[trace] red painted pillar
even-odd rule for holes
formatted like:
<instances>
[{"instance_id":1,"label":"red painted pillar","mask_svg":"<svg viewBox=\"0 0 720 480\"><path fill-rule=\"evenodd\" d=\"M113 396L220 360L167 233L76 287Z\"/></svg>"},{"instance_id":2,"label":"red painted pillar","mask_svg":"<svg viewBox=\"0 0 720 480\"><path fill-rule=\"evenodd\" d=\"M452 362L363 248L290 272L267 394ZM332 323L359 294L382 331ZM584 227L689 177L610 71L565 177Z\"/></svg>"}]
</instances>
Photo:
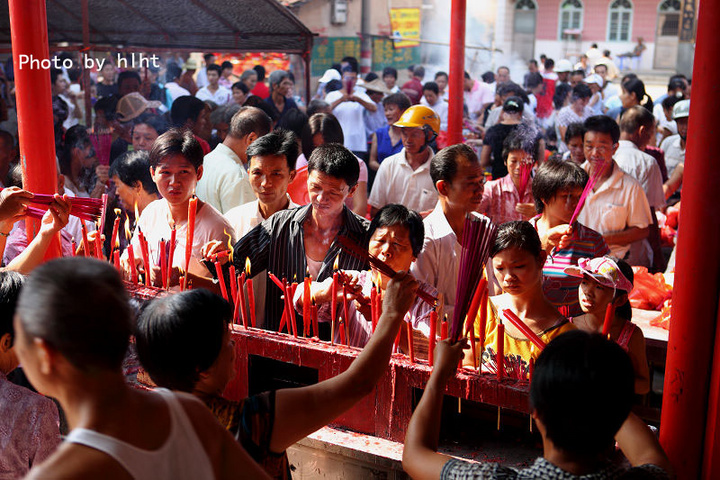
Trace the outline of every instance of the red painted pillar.
<instances>
[{"instance_id":1,"label":"red painted pillar","mask_svg":"<svg viewBox=\"0 0 720 480\"><path fill-rule=\"evenodd\" d=\"M720 23L720 11L715 2L701 2L694 65L693 99L691 103L682 202L682 214L677 249L672 316L669 338L661 421L660 440L674 466L679 478L700 478L701 464L704 478L716 478L720 467L720 446L718 442L718 384L720 377L720 351L713 357L714 344L717 333L720 267L720 214L717 208L717 193L720 188L720 169L716 168L717 142L720 131L713 102L706 100L718 98L720 87L716 81L720 73L720 66L714 58L720 49L720 38L717 34L717 27ZM715 384L711 391L711 376ZM703 464L703 451L707 457Z\"/></svg>"},{"instance_id":2,"label":"red painted pillar","mask_svg":"<svg viewBox=\"0 0 720 480\"><path fill-rule=\"evenodd\" d=\"M49 194L57 192L57 174L54 139L50 77L48 68L31 68L26 59L49 60L49 50L45 0L9 0L9 8L15 77L19 141L24 187L31 192ZM48 251L48 258L60 256L59 236ZM28 221L28 238L33 238L39 223L38 221Z\"/></svg>"},{"instance_id":3,"label":"red painted pillar","mask_svg":"<svg viewBox=\"0 0 720 480\"><path fill-rule=\"evenodd\" d=\"M450 145L462 143L463 107L465 48L466 16L466 0L452 0L451 11L450 58L449 85L448 140Z\"/></svg>"}]
</instances>

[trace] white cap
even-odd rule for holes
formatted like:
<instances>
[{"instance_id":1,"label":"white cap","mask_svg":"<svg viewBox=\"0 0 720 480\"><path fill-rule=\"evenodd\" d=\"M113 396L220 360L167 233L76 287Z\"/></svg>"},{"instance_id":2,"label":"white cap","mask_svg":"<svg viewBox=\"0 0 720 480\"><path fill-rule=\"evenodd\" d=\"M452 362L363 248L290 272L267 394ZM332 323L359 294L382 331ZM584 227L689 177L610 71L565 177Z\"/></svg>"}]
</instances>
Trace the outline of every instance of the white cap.
<instances>
[{"instance_id":1,"label":"white cap","mask_svg":"<svg viewBox=\"0 0 720 480\"><path fill-rule=\"evenodd\" d=\"M570 61L566 59L560 59L553 70L557 73L570 72L573 70L572 65Z\"/></svg>"},{"instance_id":2,"label":"white cap","mask_svg":"<svg viewBox=\"0 0 720 480\"><path fill-rule=\"evenodd\" d=\"M320 83L327 83L333 80L341 80L341 74L336 69L332 68L325 71L323 75L319 80Z\"/></svg>"},{"instance_id":3,"label":"white cap","mask_svg":"<svg viewBox=\"0 0 720 480\"><path fill-rule=\"evenodd\" d=\"M601 76L597 74L592 74L583 79L583 80L586 84L590 85L591 84L595 84L599 86L603 86L603 81Z\"/></svg>"}]
</instances>

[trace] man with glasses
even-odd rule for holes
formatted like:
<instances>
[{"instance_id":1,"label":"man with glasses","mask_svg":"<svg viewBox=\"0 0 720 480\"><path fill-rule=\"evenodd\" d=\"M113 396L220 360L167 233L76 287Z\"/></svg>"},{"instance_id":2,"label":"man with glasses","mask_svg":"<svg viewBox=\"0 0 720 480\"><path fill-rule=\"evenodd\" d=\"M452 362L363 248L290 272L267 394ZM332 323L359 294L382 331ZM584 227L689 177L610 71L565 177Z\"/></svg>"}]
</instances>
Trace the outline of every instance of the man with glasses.
<instances>
[{"instance_id":1,"label":"man with glasses","mask_svg":"<svg viewBox=\"0 0 720 480\"><path fill-rule=\"evenodd\" d=\"M586 161L582 166L595 182L585 201L584 206L578 217L579 222L602 234L613 255L622 259L628 256L631 243L647 238L652 218L650 208L646 195L638 181L623 172L613 159L620 137L620 129L616 122L607 116L592 116L585 121L584 149Z\"/></svg>"},{"instance_id":2,"label":"man with glasses","mask_svg":"<svg viewBox=\"0 0 720 480\"><path fill-rule=\"evenodd\" d=\"M466 214L473 211L479 211L483 196L485 179L480 162L474 150L467 145L459 144L442 149L431 159L430 174L438 196L438 201L434 209L424 220L425 235L423 249L411 269L416 278L433 286L443 296L445 303L444 314L452 315L456 293L456 285L461 254L461 242Z\"/></svg>"}]
</instances>

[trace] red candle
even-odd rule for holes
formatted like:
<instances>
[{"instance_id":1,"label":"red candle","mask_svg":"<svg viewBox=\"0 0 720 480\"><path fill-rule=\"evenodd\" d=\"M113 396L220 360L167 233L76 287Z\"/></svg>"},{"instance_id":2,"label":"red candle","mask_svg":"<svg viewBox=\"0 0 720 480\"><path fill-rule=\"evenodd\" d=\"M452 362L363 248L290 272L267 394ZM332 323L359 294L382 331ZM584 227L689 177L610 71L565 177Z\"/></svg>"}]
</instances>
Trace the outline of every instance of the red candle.
<instances>
[{"instance_id":1,"label":"red candle","mask_svg":"<svg viewBox=\"0 0 720 480\"><path fill-rule=\"evenodd\" d=\"M497 329L496 350L497 379L500 380L504 377L504 348L505 328L502 323L498 323Z\"/></svg>"},{"instance_id":2,"label":"red candle","mask_svg":"<svg viewBox=\"0 0 720 480\"><path fill-rule=\"evenodd\" d=\"M342 345L346 346L347 344L347 339L345 333L345 327L344 322L342 318L340 318L339 321L339 331L340 341Z\"/></svg>"},{"instance_id":3,"label":"red candle","mask_svg":"<svg viewBox=\"0 0 720 480\"><path fill-rule=\"evenodd\" d=\"M403 332L403 324L401 324L395 339L394 344L394 352L398 353L400 352L399 347L401 339L401 336Z\"/></svg>"},{"instance_id":4,"label":"red candle","mask_svg":"<svg viewBox=\"0 0 720 480\"><path fill-rule=\"evenodd\" d=\"M185 262L184 264L186 275L186 284L181 288L185 289L187 285L187 274L192 253L195 227L195 222L197 207L197 197L194 197L189 200L188 207L188 219L186 237Z\"/></svg>"},{"instance_id":5,"label":"red candle","mask_svg":"<svg viewBox=\"0 0 720 480\"><path fill-rule=\"evenodd\" d=\"M135 262L134 252L132 244L128 244L128 260L130 264L131 270L131 279L133 284L138 284L138 279L137 268Z\"/></svg>"},{"instance_id":6,"label":"red candle","mask_svg":"<svg viewBox=\"0 0 720 480\"><path fill-rule=\"evenodd\" d=\"M171 236L169 244L169 249L167 267L167 274L168 284L172 276L173 262L174 256L174 252L176 245L176 228L174 223L171 228Z\"/></svg>"},{"instance_id":7,"label":"red candle","mask_svg":"<svg viewBox=\"0 0 720 480\"><path fill-rule=\"evenodd\" d=\"M311 314L311 278L308 272L304 280L303 289L303 316L304 336L309 337L312 323Z\"/></svg>"},{"instance_id":8,"label":"red candle","mask_svg":"<svg viewBox=\"0 0 720 480\"><path fill-rule=\"evenodd\" d=\"M104 260L104 257L102 249L102 234L100 230L96 230L95 234L96 233L94 241L95 245L95 252L96 258L100 260ZM112 244L110 247L111 251L112 249Z\"/></svg>"},{"instance_id":9,"label":"red candle","mask_svg":"<svg viewBox=\"0 0 720 480\"><path fill-rule=\"evenodd\" d=\"M216 261L214 264L219 282L222 295L225 300L229 301L227 289L225 280L222 267L220 263Z\"/></svg>"},{"instance_id":10,"label":"red candle","mask_svg":"<svg viewBox=\"0 0 720 480\"><path fill-rule=\"evenodd\" d=\"M167 281L166 277L167 271L167 267L166 262L167 264L166 249L166 242L161 239L159 249L160 262L161 284L162 288L167 288Z\"/></svg>"},{"instance_id":11,"label":"red candle","mask_svg":"<svg viewBox=\"0 0 720 480\"><path fill-rule=\"evenodd\" d=\"M108 200L108 194L104 193L101 197L101 212L99 222L100 222L100 226L99 230L102 231L104 230L106 212ZM137 220L137 215L136 218Z\"/></svg>"},{"instance_id":12,"label":"red candle","mask_svg":"<svg viewBox=\"0 0 720 480\"><path fill-rule=\"evenodd\" d=\"M530 382L532 379L533 374L534 370L534 366L535 362L534 358L530 358L528 372L528 381Z\"/></svg>"},{"instance_id":13,"label":"red candle","mask_svg":"<svg viewBox=\"0 0 720 480\"><path fill-rule=\"evenodd\" d=\"M286 283L285 289L286 303L288 310L288 317L290 321L291 328L293 336L297 339L297 330L296 319L294 313L292 287L290 284Z\"/></svg>"},{"instance_id":14,"label":"red candle","mask_svg":"<svg viewBox=\"0 0 720 480\"><path fill-rule=\"evenodd\" d=\"M614 316L615 311L612 302L607 305L606 312L603 325L602 336L609 339L610 330Z\"/></svg>"},{"instance_id":15,"label":"red candle","mask_svg":"<svg viewBox=\"0 0 720 480\"><path fill-rule=\"evenodd\" d=\"M76 243L74 237L73 237L71 241L71 250L72 250L71 254L72 256L76 256L76 250L77 248Z\"/></svg>"},{"instance_id":16,"label":"red candle","mask_svg":"<svg viewBox=\"0 0 720 480\"><path fill-rule=\"evenodd\" d=\"M331 320L334 325L336 320L337 298L337 294L339 278L339 274L336 270L333 274L333 279L331 289Z\"/></svg>"},{"instance_id":17,"label":"red candle","mask_svg":"<svg viewBox=\"0 0 720 480\"><path fill-rule=\"evenodd\" d=\"M115 217L111 238L111 242L108 249L112 252L114 248L119 247L119 228L120 218L122 211L118 208L114 209ZM99 228L103 228L100 225ZM101 230L98 231L101 232Z\"/></svg>"},{"instance_id":18,"label":"red candle","mask_svg":"<svg viewBox=\"0 0 720 480\"><path fill-rule=\"evenodd\" d=\"M146 286L150 286L150 272L149 253L148 244L141 230L138 227L138 236L140 244L142 257L143 261L143 266L145 274L145 282ZM187 271L186 273L186 281L187 279Z\"/></svg>"},{"instance_id":19,"label":"red candle","mask_svg":"<svg viewBox=\"0 0 720 480\"><path fill-rule=\"evenodd\" d=\"M283 311L281 318L280 327L279 325L278 333L283 333L283 329L284 330L287 323L287 309L284 308ZM288 334L290 334L290 331L288 331ZM289 326L288 329L290 328Z\"/></svg>"},{"instance_id":20,"label":"red candle","mask_svg":"<svg viewBox=\"0 0 720 480\"><path fill-rule=\"evenodd\" d=\"M412 326L410 321L408 321L407 323L406 321L407 329L407 337L409 352L410 362L414 364L415 362L414 348L413 335L413 331Z\"/></svg>"},{"instance_id":21,"label":"red candle","mask_svg":"<svg viewBox=\"0 0 720 480\"><path fill-rule=\"evenodd\" d=\"M115 268L120 272L121 272L120 263L120 259L119 250L117 249L112 253L114 253L113 257L114 263Z\"/></svg>"},{"instance_id":22,"label":"red candle","mask_svg":"<svg viewBox=\"0 0 720 480\"><path fill-rule=\"evenodd\" d=\"M244 290L246 275L244 271L243 271L237 280L238 289L237 294L237 301L239 304L242 317L242 323L247 330L248 324L248 319L245 301L245 294Z\"/></svg>"},{"instance_id":23,"label":"red candle","mask_svg":"<svg viewBox=\"0 0 720 480\"><path fill-rule=\"evenodd\" d=\"M280 291L284 291L284 286L283 282L279 279L273 273L269 272L268 275L271 280L282 290Z\"/></svg>"},{"instance_id":24,"label":"red candle","mask_svg":"<svg viewBox=\"0 0 720 480\"><path fill-rule=\"evenodd\" d=\"M249 258L246 258L245 272L246 274L247 291L249 306L249 313L251 325L254 329L256 326L255 303L254 293L253 282L251 275L251 264Z\"/></svg>"},{"instance_id":25,"label":"red candle","mask_svg":"<svg viewBox=\"0 0 720 480\"><path fill-rule=\"evenodd\" d=\"M480 310L479 335L479 350L481 354L480 357L480 366L482 369L482 352L484 352L485 346L485 340L487 320L489 295L487 289L483 294L481 301Z\"/></svg>"},{"instance_id":26,"label":"red candle","mask_svg":"<svg viewBox=\"0 0 720 480\"><path fill-rule=\"evenodd\" d=\"M430 330L429 341L428 360L429 366L433 367L434 363L434 350L436 342L436 331L438 319L437 311L432 309L430 316Z\"/></svg>"},{"instance_id":27,"label":"red candle","mask_svg":"<svg viewBox=\"0 0 720 480\"><path fill-rule=\"evenodd\" d=\"M545 347L545 343L539 338L537 334L530 329L517 315L509 309L503 310L503 314L517 329L521 331L524 336L529 340L538 348L542 351Z\"/></svg>"},{"instance_id":28,"label":"red candle","mask_svg":"<svg viewBox=\"0 0 720 480\"><path fill-rule=\"evenodd\" d=\"M317 306L315 302L314 297L312 300L311 311L312 322L314 333L313 331L315 338L319 338L318 312Z\"/></svg>"},{"instance_id":29,"label":"red candle","mask_svg":"<svg viewBox=\"0 0 720 480\"><path fill-rule=\"evenodd\" d=\"M442 322L441 327L441 340L446 340L448 337L448 328L447 315L445 315L445 317Z\"/></svg>"},{"instance_id":30,"label":"red candle","mask_svg":"<svg viewBox=\"0 0 720 480\"><path fill-rule=\"evenodd\" d=\"M374 282L371 289L371 318L372 332L374 333L377 325L378 317L378 299L377 290Z\"/></svg>"},{"instance_id":31,"label":"red candle","mask_svg":"<svg viewBox=\"0 0 720 480\"><path fill-rule=\"evenodd\" d=\"M85 256L89 256L90 255L89 248L89 244L87 228L84 221L81 221L82 241Z\"/></svg>"},{"instance_id":32,"label":"red candle","mask_svg":"<svg viewBox=\"0 0 720 480\"><path fill-rule=\"evenodd\" d=\"M349 308L347 294L347 286L345 282L344 281L342 286L343 304L343 315L345 319L345 321L348 321L349 317Z\"/></svg>"},{"instance_id":33,"label":"red candle","mask_svg":"<svg viewBox=\"0 0 720 480\"><path fill-rule=\"evenodd\" d=\"M474 325L471 325L469 332L470 339L471 351L473 366L473 370L477 370L476 345L476 339L474 329Z\"/></svg>"}]
</instances>

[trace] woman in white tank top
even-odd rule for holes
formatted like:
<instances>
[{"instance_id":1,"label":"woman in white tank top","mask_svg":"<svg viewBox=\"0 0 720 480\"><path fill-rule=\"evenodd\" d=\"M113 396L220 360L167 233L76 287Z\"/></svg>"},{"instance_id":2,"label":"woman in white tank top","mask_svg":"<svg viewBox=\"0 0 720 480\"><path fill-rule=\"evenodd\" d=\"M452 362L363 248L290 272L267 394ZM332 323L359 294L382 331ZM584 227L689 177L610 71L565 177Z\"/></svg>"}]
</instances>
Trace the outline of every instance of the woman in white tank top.
<instances>
[{"instance_id":1,"label":"woman in white tank top","mask_svg":"<svg viewBox=\"0 0 720 480\"><path fill-rule=\"evenodd\" d=\"M132 323L127 296L119 276L109 263L77 257L52 261L38 268L25 284L19 300L15 323L17 353L30 380L41 393L59 399L72 430L65 442L45 462L31 470L29 478L175 479L246 478L269 478L216 420L203 404L189 396L165 391L153 393L136 390L126 385L121 370L121 363L128 346Z\"/></svg>"}]
</instances>

